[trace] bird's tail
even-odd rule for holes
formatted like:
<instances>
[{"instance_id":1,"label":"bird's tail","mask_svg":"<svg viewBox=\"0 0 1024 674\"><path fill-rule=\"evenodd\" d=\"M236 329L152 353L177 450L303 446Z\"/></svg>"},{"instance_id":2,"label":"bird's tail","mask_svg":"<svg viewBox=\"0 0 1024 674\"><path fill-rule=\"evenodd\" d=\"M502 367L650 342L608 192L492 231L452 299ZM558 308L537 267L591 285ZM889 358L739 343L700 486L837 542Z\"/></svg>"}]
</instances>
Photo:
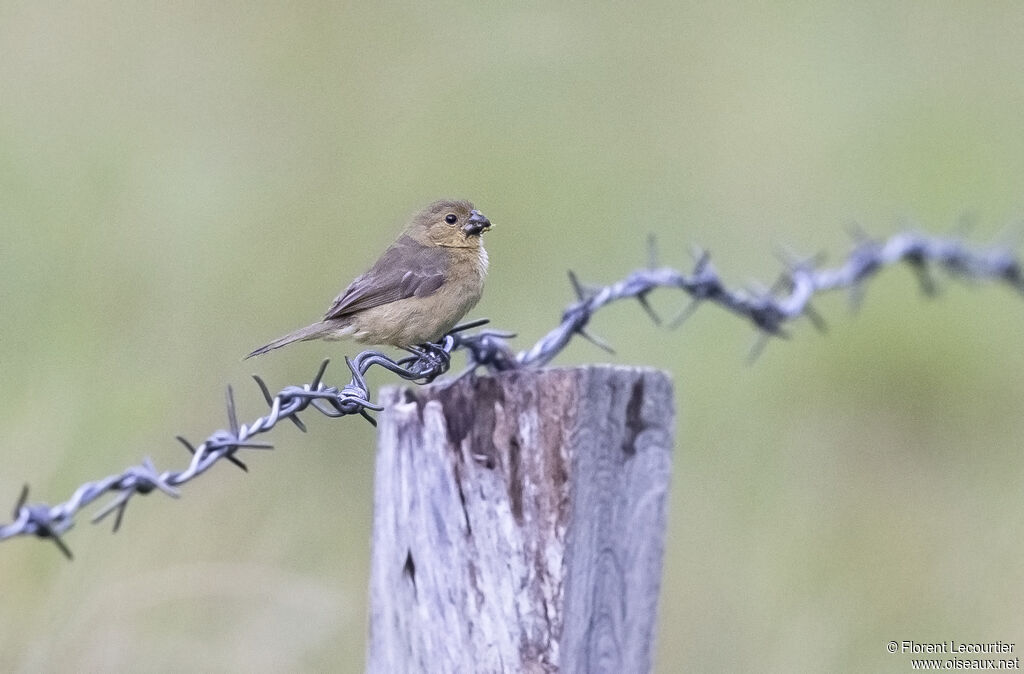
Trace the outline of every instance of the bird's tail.
<instances>
[{"instance_id":1,"label":"bird's tail","mask_svg":"<svg viewBox=\"0 0 1024 674\"><path fill-rule=\"evenodd\" d=\"M323 335L328 329L328 325L323 322L318 322L299 329L281 337L261 347L256 349L247 355L245 359L260 355L297 341L303 341L317 338Z\"/></svg>"}]
</instances>

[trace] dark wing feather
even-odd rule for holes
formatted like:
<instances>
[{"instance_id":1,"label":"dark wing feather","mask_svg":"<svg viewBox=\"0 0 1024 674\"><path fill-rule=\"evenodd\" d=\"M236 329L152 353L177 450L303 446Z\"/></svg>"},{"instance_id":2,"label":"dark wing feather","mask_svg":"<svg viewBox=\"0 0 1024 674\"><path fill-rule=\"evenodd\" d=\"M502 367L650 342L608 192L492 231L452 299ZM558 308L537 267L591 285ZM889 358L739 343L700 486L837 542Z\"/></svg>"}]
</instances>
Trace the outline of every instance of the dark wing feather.
<instances>
[{"instance_id":1,"label":"dark wing feather","mask_svg":"<svg viewBox=\"0 0 1024 674\"><path fill-rule=\"evenodd\" d=\"M444 248L425 246L404 234L396 243L389 247L371 269L353 281L334 301L324 316L325 319L335 319L366 309L379 306L410 297L426 297L437 291L444 284L448 253Z\"/></svg>"}]
</instances>

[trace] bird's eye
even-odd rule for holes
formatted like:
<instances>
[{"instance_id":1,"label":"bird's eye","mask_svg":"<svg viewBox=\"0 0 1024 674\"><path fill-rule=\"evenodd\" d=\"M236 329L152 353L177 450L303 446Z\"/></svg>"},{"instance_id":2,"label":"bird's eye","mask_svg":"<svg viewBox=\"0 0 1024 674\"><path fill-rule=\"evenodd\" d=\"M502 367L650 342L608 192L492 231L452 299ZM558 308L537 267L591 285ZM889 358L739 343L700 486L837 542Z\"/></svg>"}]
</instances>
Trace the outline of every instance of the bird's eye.
<instances>
[{"instance_id":1,"label":"bird's eye","mask_svg":"<svg viewBox=\"0 0 1024 674\"><path fill-rule=\"evenodd\" d=\"M450 214L446 215L445 220L448 224L454 224L456 223L458 219L456 215L454 214Z\"/></svg>"}]
</instances>

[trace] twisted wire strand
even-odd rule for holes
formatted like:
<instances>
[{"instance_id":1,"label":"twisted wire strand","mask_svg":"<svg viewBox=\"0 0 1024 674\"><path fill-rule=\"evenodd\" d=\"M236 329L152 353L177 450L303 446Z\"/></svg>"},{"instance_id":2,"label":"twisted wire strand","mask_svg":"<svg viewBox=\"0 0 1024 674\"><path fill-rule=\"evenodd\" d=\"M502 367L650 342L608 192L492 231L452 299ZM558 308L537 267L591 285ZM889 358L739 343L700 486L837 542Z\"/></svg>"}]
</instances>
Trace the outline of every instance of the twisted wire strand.
<instances>
[{"instance_id":1,"label":"twisted wire strand","mask_svg":"<svg viewBox=\"0 0 1024 674\"><path fill-rule=\"evenodd\" d=\"M268 450L273 446L252 440L287 419L304 432L306 428L299 415L311 408L328 417L359 415L376 425L369 412L383 409L373 402L364 376L371 367L381 367L403 379L418 384L428 384L451 368L451 354L459 349L467 353L470 373L480 366L496 371L543 366L557 356L577 335L612 353L611 347L586 329L591 317L603 307L618 300L636 299L656 324L663 324L646 298L658 288L677 288L689 296L690 302L669 325L678 326L702 303L710 303L751 321L762 337L751 356L756 356L769 337L785 336L784 324L805 316L819 329L824 325L810 303L815 294L848 288L858 300L863 282L885 268L902 263L914 270L925 293L937 291L932 272L941 270L956 278L1000 282L1024 295L1024 276L1020 262L1012 250L998 246L974 249L957 238L936 237L913 232L901 232L881 242L860 235L842 264L834 268L818 268L818 260L790 260L775 288L759 291L727 288L704 251L698 251L690 275L669 267L658 267L654 240L650 239L648 265L611 285L596 287L584 286L571 271L569 277L578 299L564 310L559 324L528 349L517 354L509 346L510 333L486 329L468 335L466 331L487 324L486 318L460 325L439 342L410 349L411 355L395 360L378 351L367 350L345 360L352 377L341 389L323 382L329 360L324 360L309 384L288 386L273 396L262 378L253 374L270 410L250 424L239 424L231 386L226 389L228 428L216 431L197 446L180 436L176 437L193 456L185 469L158 471L149 457L119 474L81 485L67 501L53 506L28 502L28 486L24 487L16 503L12 522L0 527L0 542L16 536L31 535L51 540L68 559L73 556L61 536L73 526L78 512L109 492L116 495L91 519L95 523L114 513L114 530L118 530L131 497L157 491L177 499L180 486L200 476L223 459L246 471L247 467L237 456L241 450Z\"/></svg>"}]
</instances>

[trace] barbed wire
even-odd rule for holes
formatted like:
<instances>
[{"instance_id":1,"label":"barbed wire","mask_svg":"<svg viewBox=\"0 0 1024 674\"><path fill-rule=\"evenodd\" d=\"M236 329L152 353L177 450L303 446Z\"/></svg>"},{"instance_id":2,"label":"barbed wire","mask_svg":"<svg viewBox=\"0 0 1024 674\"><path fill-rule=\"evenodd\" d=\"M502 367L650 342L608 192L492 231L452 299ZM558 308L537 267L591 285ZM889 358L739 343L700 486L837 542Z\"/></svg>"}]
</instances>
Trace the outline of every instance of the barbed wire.
<instances>
[{"instance_id":1,"label":"barbed wire","mask_svg":"<svg viewBox=\"0 0 1024 674\"><path fill-rule=\"evenodd\" d=\"M955 278L1002 282L1024 295L1024 276L1019 258L1006 247L973 248L960 239L938 237L905 231L880 242L858 233L853 247L840 267L819 269L820 258L784 260L786 268L773 288L753 290L728 289L713 266L707 251L696 250L693 270L689 275L670 267L658 267L655 243L650 238L648 267L635 270L622 280L607 286L586 286L570 270L569 277L578 300L564 309L560 323L527 350L515 354L508 342L515 334L487 329L467 335L467 331L489 323L483 319L460 325L439 342L410 349L410 356L395 360L376 350L367 350L345 360L352 377L341 389L323 382L329 360L324 360L309 384L285 387L274 396L260 376L253 375L270 411L249 424L239 424L232 387L226 389L228 428L216 431L197 446L180 436L176 438L193 456L186 469L158 472L149 457L119 474L81 485L67 501L53 506L28 502L28 485L24 487L16 503L12 522L0 527L0 541L18 536L31 535L51 540L69 560L73 556L61 536L74 525L77 513L107 493L117 494L91 520L96 523L114 513L114 532L119 528L130 498L158 491L177 499L179 487L203 474L222 459L246 471L246 465L237 456L240 450L268 450L273 446L252 440L287 419L305 433L306 428L299 415L311 408L328 417L359 415L376 425L369 412L383 409L373 402L364 376L371 367L380 366L406 381L427 385L450 369L452 352L460 350L467 352L470 374L480 366L495 371L545 366L577 335L612 353L611 347L586 329L591 317L603 307L618 300L635 299L657 325L663 322L647 300L649 294L659 288L677 288L689 296L690 302L669 324L676 328L702 303L710 303L751 321L761 336L751 355L756 358L769 338L786 336L783 325L805 316L820 330L824 324L810 303L815 294L848 288L859 299L863 282L885 268L902 263L912 267L924 292L932 294L937 290L932 273L940 269Z\"/></svg>"}]
</instances>

